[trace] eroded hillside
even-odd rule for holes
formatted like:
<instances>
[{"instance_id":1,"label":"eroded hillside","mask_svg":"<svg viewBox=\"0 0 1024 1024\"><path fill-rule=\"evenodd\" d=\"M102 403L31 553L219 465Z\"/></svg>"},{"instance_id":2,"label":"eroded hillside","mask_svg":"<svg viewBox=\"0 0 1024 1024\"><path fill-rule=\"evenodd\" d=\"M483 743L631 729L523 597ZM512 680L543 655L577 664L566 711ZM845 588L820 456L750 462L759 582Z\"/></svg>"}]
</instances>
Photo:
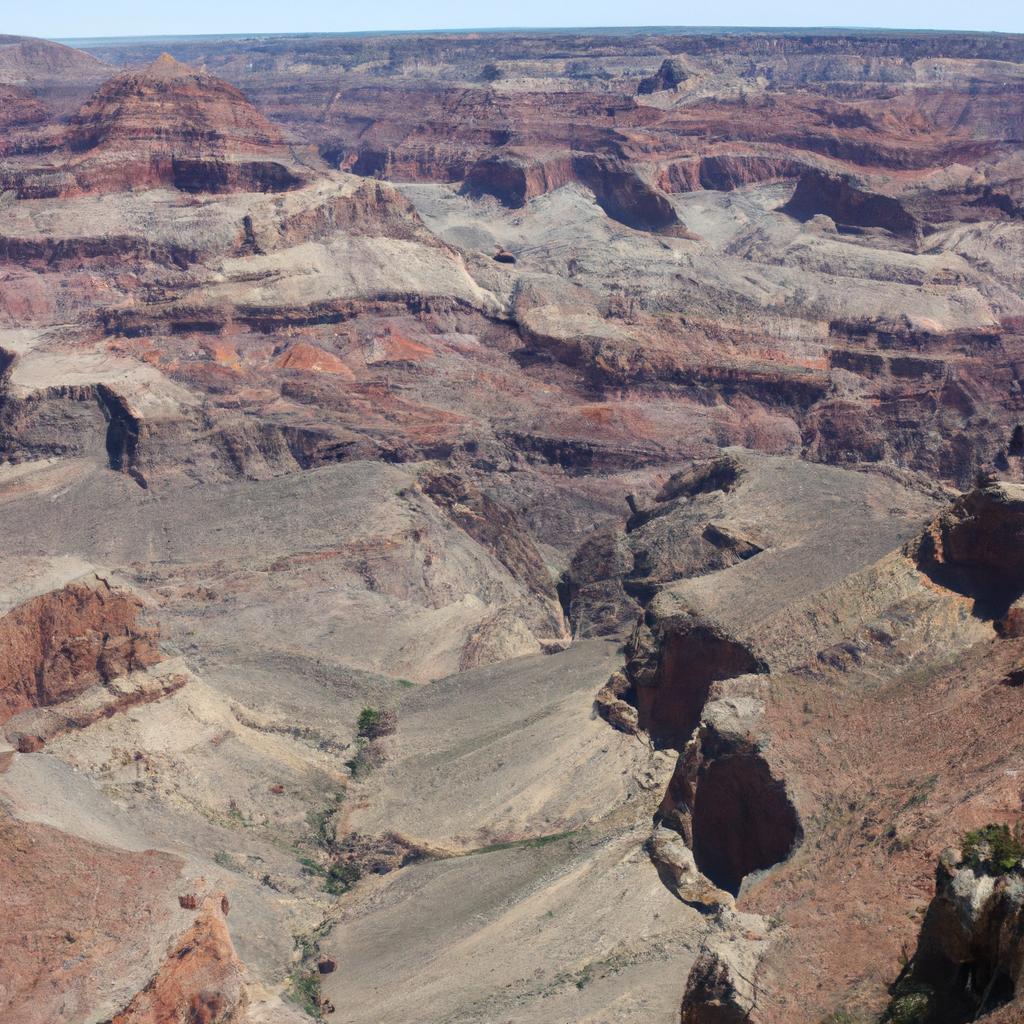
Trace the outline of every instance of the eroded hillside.
<instances>
[{"instance_id":1,"label":"eroded hillside","mask_svg":"<svg viewBox=\"0 0 1024 1024\"><path fill-rule=\"evenodd\" d=\"M0 892L0 1017L25 1024L594 1022L1004 1024L1024 1014L1019 946L1024 596L1024 277L1024 39L968 34L600 34L199 39L81 50L0 36Z\"/></svg>"}]
</instances>

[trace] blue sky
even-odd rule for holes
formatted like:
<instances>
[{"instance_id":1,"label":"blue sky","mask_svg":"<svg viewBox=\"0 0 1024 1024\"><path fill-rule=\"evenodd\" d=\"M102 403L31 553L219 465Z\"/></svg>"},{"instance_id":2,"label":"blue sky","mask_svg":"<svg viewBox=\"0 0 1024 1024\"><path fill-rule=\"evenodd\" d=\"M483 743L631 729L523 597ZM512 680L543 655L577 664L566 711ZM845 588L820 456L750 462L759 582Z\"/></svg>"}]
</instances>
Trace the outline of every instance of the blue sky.
<instances>
[{"instance_id":1,"label":"blue sky","mask_svg":"<svg viewBox=\"0 0 1024 1024\"><path fill-rule=\"evenodd\" d=\"M316 32L448 28L652 25L822 26L827 25L978 30L1024 32L1024 5L1018 0L867 0L846 4L830 4L815 0L778 0L768 3L751 0L720 0L714 3L686 4L652 0L517 0L511 3L489 4L471 0L387 0L375 3L346 0L298 0L289 4L276 0L34 0L0 0L0 32L58 38L124 35L168 35L258 32Z\"/></svg>"}]
</instances>

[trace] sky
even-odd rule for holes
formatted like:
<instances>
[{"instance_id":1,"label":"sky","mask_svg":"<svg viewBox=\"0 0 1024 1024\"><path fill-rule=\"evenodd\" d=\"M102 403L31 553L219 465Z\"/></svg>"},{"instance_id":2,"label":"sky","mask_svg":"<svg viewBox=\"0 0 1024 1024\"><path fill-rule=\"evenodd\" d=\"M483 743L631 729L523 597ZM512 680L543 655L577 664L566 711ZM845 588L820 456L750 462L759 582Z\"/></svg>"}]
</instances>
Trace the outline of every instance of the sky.
<instances>
[{"instance_id":1,"label":"sky","mask_svg":"<svg viewBox=\"0 0 1024 1024\"><path fill-rule=\"evenodd\" d=\"M0 0L0 32L51 38L248 33L326 32L511 27L651 26L827 26L940 29L1024 32L1024 4L1019 0L867 0L841 4L810 0L718 0L714 3L689 4L662 0L525 0L499 4L470 0L369 0L294 0L290 4L275 0L4 0Z\"/></svg>"}]
</instances>

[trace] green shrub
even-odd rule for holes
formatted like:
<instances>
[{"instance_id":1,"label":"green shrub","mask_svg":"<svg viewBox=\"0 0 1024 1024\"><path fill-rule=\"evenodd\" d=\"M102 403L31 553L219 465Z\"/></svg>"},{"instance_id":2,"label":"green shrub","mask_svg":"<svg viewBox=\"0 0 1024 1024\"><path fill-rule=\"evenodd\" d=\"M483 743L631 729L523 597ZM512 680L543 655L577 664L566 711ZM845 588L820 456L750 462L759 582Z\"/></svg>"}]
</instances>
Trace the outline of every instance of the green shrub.
<instances>
[{"instance_id":1,"label":"green shrub","mask_svg":"<svg viewBox=\"0 0 1024 1024\"><path fill-rule=\"evenodd\" d=\"M291 975L289 996L297 1004L311 1017L318 1022L322 1020L320 1009L321 1002L320 977L317 968L302 968Z\"/></svg>"},{"instance_id":2,"label":"green shrub","mask_svg":"<svg viewBox=\"0 0 1024 1024\"><path fill-rule=\"evenodd\" d=\"M967 833L962 842L963 861L974 870L994 875L1005 874L1019 867L1024 855L1024 835L1019 823L1012 832L1007 825L989 824L983 828Z\"/></svg>"},{"instance_id":3,"label":"green shrub","mask_svg":"<svg viewBox=\"0 0 1024 1024\"><path fill-rule=\"evenodd\" d=\"M929 1017L931 1008L931 997L929 993L924 991L915 991L896 997L891 1005L886 1019L889 1024L925 1024Z\"/></svg>"},{"instance_id":4,"label":"green shrub","mask_svg":"<svg viewBox=\"0 0 1024 1024\"><path fill-rule=\"evenodd\" d=\"M357 737L371 740L391 734L395 731L397 724L397 717L394 711L365 707L360 713L357 723Z\"/></svg>"},{"instance_id":5,"label":"green shrub","mask_svg":"<svg viewBox=\"0 0 1024 1024\"><path fill-rule=\"evenodd\" d=\"M324 890L334 895L341 895L349 891L361 877L362 871L357 862L338 860L327 870Z\"/></svg>"}]
</instances>

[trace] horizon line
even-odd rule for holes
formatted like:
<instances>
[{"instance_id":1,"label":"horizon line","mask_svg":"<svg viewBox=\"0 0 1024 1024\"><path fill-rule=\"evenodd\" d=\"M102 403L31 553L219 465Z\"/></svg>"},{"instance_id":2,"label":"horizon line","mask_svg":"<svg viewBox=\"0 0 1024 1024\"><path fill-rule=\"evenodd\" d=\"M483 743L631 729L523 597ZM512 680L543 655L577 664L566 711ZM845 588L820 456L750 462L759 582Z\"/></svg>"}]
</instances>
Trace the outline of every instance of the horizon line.
<instances>
[{"instance_id":1,"label":"horizon line","mask_svg":"<svg viewBox=\"0 0 1024 1024\"><path fill-rule=\"evenodd\" d=\"M517 33L529 34L602 32L709 34L841 34L863 32L885 34L1021 36L1024 32L992 29L933 28L907 28L891 26L845 25L583 25L579 26L515 26L340 30L284 31L262 30L210 33L159 33L143 35L45 36L34 37L66 45L99 40L106 41L184 40L189 39L206 40L278 37L284 38L473 34L481 35Z\"/></svg>"}]
</instances>

